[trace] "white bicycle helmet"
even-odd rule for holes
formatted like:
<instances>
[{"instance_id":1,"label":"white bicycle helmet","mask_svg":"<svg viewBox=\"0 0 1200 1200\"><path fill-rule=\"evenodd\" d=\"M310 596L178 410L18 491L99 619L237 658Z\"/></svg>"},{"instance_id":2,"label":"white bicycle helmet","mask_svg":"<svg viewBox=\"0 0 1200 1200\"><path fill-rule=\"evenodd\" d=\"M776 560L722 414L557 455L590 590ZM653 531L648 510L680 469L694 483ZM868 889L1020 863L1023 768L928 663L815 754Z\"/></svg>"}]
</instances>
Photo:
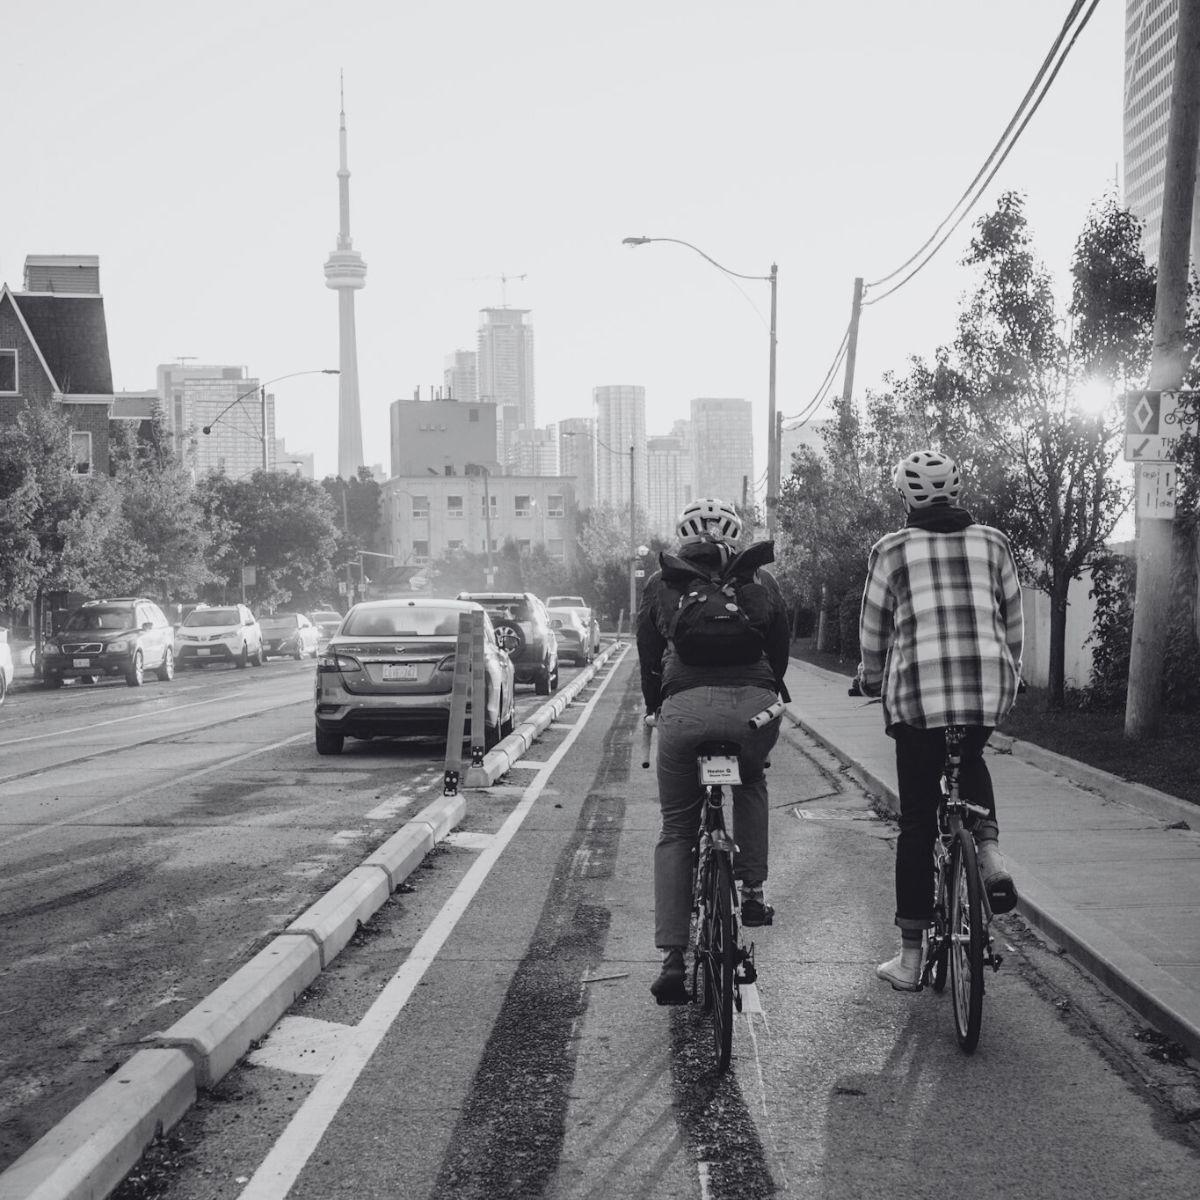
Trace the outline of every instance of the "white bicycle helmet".
<instances>
[{"instance_id":1,"label":"white bicycle helmet","mask_svg":"<svg viewBox=\"0 0 1200 1200\"><path fill-rule=\"evenodd\" d=\"M956 463L947 455L931 450L920 450L903 458L895 468L893 483L908 509L923 509L939 503L953 504L958 498L961 486L961 477Z\"/></svg>"},{"instance_id":2,"label":"white bicycle helmet","mask_svg":"<svg viewBox=\"0 0 1200 1200\"><path fill-rule=\"evenodd\" d=\"M721 540L732 542L741 537L742 523L733 505L717 498L705 498L691 501L684 509L677 524L677 533L682 545L715 537Z\"/></svg>"}]
</instances>

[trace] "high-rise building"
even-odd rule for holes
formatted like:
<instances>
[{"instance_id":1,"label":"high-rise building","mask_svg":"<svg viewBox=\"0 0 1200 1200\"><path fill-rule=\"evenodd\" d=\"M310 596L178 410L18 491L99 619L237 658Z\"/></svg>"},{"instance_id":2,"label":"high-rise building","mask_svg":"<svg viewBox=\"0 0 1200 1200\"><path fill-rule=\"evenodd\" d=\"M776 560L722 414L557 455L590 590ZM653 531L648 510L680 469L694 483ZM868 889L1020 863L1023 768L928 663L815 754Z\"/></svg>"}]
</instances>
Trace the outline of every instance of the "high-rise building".
<instances>
[{"instance_id":1,"label":"high-rise building","mask_svg":"<svg viewBox=\"0 0 1200 1200\"><path fill-rule=\"evenodd\" d=\"M636 507L644 512L646 508L647 489L646 471L645 388L637 385L607 385L593 388L593 399L596 415L596 453L595 462L597 503L610 505L617 509L628 508L630 501L630 447L633 447L633 469Z\"/></svg>"},{"instance_id":2,"label":"high-rise building","mask_svg":"<svg viewBox=\"0 0 1200 1200\"><path fill-rule=\"evenodd\" d=\"M512 474L523 476L556 476L560 474L559 467L558 438L556 426L552 424L544 428L531 428L517 430L513 450Z\"/></svg>"},{"instance_id":3,"label":"high-rise building","mask_svg":"<svg viewBox=\"0 0 1200 1200\"><path fill-rule=\"evenodd\" d=\"M262 393L258 380L249 376L244 366L205 365L176 363L157 366L157 390L180 460L199 474L218 471L234 479L245 478L263 467L264 423L265 418L268 469L276 468L275 397L271 392Z\"/></svg>"},{"instance_id":4,"label":"high-rise building","mask_svg":"<svg viewBox=\"0 0 1200 1200\"><path fill-rule=\"evenodd\" d=\"M533 327L524 320L529 311L502 307L482 309L483 321L478 331L477 376L477 394L479 401L499 405L497 460L506 465L512 462L512 450L517 429L534 428L535 422Z\"/></svg>"},{"instance_id":5,"label":"high-rise building","mask_svg":"<svg viewBox=\"0 0 1200 1200\"><path fill-rule=\"evenodd\" d=\"M597 503L595 465L596 457L595 422L592 418L568 418L558 423L559 459L561 476L575 479L575 495L580 509L592 508Z\"/></svg>"},{"instance_id":6,"label":"high-rise building","mask_svg":"<svg viewBox=\"0 0 1200 1200\"><path fill-rule=\"evenodd\" d=\"M696 398L691 401L691 416L693 451L693 495L697 497L716 497L732 502L741 510L744 496L752 501L755 489L752 423L752 404L748 400L725 398Z\"/></svg>"},{"instance_id":7,"label":"high-rise building","mask_svg":"<svg viewBox=\"0 0 1200 1200\"><path fill-rule=\"evenodd\" d=\"M473 403L478 399L477 360L477 352L459 349L447 356L445 361L444 382L446 397L461 402Z\"/></svg>"},{"instance_id":8,"label":"high-rise building","mask_svg":"<svg viewBox=\"0 0 1200 1200\"><path fill-rule=\"evenodd\" d=\"M350 233L349 178L346 126L343 95L340 115L339 138L340 164L338 172L339 186L339 232L335 249L324 264L326 286L338 292L339 339L338 475L345 479L354 478L364 464L356 341L354 293L365 286L367 268L360 253L354 250Z\"/></svg>"},{"instance_id":9,"label":"high-rise building","mask_svg":"<svg viewBox=\"0 0 1200 1200\"><path fill-rule=\"evenodd\" d=\"M672 540L679 516L685 506L693 497L692 483L693 473L691 458L682 438L677 436L649 437L647 444L647 467L648 495L645 505L650 533Z\"/></svg>"},{"instance_id":10,"label":"high-rise building","mask_svg":"<svg viewBox=\"0 0 1200 1200\"><path fill-rule=\"evenodd\" d=\"M1143 245L1149 263L1158 262L1168 125L1174 67L1179 0L1127 0L1126 15L1124 99L1124 203L1144 222ZM1193 208L1191 256L1194 262L1200 253L1200 209Z\"/></svg>"}]
</instances>

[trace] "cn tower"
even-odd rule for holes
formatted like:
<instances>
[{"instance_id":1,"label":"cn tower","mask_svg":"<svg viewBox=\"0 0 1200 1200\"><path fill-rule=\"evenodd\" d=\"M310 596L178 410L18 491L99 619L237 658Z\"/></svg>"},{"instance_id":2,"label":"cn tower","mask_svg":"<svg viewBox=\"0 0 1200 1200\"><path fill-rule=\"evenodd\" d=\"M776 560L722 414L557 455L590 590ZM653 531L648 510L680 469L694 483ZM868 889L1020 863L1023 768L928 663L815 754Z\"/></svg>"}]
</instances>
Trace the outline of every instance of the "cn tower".
<instances>
[{"instance_id":1,"label":"cn tower","mask_svg":"<svg viewBox=\"0 0 1200 1200\"><path fill-rule=\"evenodd\" d=\"M338 475L347 480L357 478L359 468L364 465L357 358L354 293L366 285L366 265L359 253L353 249L350 233L349 178L346 125L343 88L341 95L340 129L339 200L340 217L337 244L324 266L326 286L338 292L339 329L339 369Z\"/></svg>"}]
</instances>

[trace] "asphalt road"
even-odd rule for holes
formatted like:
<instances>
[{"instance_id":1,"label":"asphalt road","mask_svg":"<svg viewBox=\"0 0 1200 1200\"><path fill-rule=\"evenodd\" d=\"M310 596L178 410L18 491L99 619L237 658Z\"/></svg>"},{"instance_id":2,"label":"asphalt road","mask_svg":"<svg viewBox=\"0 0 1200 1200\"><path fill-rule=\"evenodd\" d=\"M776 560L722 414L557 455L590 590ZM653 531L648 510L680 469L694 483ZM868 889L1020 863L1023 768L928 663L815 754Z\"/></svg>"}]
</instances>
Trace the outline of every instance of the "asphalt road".
<instances>
[{"instance_id":1,"label":"asphalt road","mask_svg":"<svg viewBox=\"0 0 1200 1200\"><path fill-rule=\"evenodd\" d=\"M180 672L170 684L151 678L136 690L119 680L13 693L0 712L0 1171L132 1054L140 1037L170 1026L441 790L444 746L431 739L349 744L342 757L318 758L312 744L313 663L271 659L262 669L225 666ZM535 708L541 699L524 686L518 693L519 714Z\"/></svg>"},{"instance_id":2,"label":"asphalt road","mask_svg":"<svg viewBox=\"0 0 1200 1200\"><path fill-rule=\"evenodd\" d=\"M657 1009L646 990L656 971L648 865L658 820L651 773L637 768L639 699L628 659L586 691L498 787L470 796L465 820L319 978L269 1036L155 1147L118 1196L178 1200L358 1197L695 1197L711 1200L773 1196L1195 1197L1200 1149L1185 1097L1200 1098L1193 1069L1148 1058L1138 1022L1010 915L997 923L1006 963L989 981L980 1049L970 1058L956 1048L948 996L897 994L874 980L873 965L893 951L891 878L894 832L835 760L795 729L786 729L774 756L771 896L779 911L775 927L757 932L760 984L737 1023L733 1070L714 1073L707 1025L691 1009ZM99 863L106 838L127 844L126 862L146 861L145 902L203 922L173 940L171 923L114 888L91 906L112 915L108 929L59 935L46 955L24 934L0 996L20 998L22 1029L46 1050L57 1036L102 1053L74 1069L94 1078L139 1029L161 1028L178 1013L162 985L170 963L191 981L181 1009L230 972L258 942L373 845L373 813L395 806L387 831L440 790L440 773L416 748L389 747L318 761L307 742L307 698L287 704L288 677L271 670L234 679L225 714L242 741L212 729L172 734L171 746L220 745L235 761L197 780L192 759L152 793L68 830ZM16 851L9 784L0 789L0 912L13 911L7 856ZM46 1030L47 1011L63 997L71 1010ZM53 920L79 921L74 903Z\"/></svg>"}]
</instances>

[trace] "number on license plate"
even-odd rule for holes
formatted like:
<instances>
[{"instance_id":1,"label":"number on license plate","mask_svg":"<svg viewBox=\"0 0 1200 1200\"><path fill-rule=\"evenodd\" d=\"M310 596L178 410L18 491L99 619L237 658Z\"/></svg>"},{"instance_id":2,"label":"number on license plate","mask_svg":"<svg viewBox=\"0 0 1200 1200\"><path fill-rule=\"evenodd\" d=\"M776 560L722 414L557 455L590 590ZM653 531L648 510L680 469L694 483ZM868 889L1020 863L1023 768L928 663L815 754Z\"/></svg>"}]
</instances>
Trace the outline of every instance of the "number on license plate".
<instances>
[{"instance_id":1,"label":"number on license plate","mask_svg":"<svg viewBox=\"0 0 1200 1200\"><path fill-rule=\"evenodd\" d=\"M90 664L90 660L87 658L75 658L73 661L73 667L78 668L87 668Z\"/></svg>"},{"instance_id":2,"label":"number on license plate","mask_svg":"<svg viewBox=\"0 0 1200 1200\"><path fill-rule=\"evenodd\" d=\"M388 663L383 665L382 676L384 681L413 680L417 678L416 665L411 663Z\"/></svg>"},{"instance_id":3,"label":"number on license plate","mask_svg":"<svg viewBox=\"0 0 1200 1200\"><path fill-rule=\"evenodd\" d=\"M199 648L196 653L201 656L206 656L210 654L210 650L207 648Z\"/></svg>"},{"instance_id":4,"label":"number on license plate","mask_svg":"<svg viewBox=\"0 0 1200 1200\"><path fill-rule=\"evenodd\" d=\"M741 784L738 760L732 757L716 756L705 756L700 759L700 773L701 783L706 785L727 784Z\"/></svg>"}]
</instances>

